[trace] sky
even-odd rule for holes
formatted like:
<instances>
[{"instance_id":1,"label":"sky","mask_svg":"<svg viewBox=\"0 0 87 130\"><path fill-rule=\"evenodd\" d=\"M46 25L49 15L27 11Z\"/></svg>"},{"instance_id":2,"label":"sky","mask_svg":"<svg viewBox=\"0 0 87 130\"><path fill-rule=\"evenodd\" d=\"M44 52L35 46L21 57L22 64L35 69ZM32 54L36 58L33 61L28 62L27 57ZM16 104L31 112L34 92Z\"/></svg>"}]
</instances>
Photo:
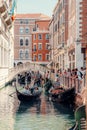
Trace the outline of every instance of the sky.
<instances>
[{"instance_id":1,"label":"sky","mask_svg":"<svg viewBox=\"0 0 87 130\"><path fill-rule=\"evenodd\" d=\"M17 13L42 13L51 17L53 13L52 13L55 6L58 0L17 0Z\"/></svg>"}]
</instances>

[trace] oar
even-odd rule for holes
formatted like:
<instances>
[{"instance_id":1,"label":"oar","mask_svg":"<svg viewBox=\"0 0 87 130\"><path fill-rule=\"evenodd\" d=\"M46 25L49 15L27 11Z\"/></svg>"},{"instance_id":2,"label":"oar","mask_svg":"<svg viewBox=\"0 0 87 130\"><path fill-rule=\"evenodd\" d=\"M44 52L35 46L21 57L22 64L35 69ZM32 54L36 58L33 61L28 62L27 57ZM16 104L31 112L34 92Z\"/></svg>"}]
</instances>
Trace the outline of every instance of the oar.
<instances>
[{"instance_id":1,"label":"oar","mask_svg":"<svg viewBox=\"0 0 87 130\"><path fill-rule=\"evenodd\" d=\"M12 97L13 94L17 92L16 91L8 95ZM22 88L18 90L24 89Z\"/></svg>"}]
</instances>

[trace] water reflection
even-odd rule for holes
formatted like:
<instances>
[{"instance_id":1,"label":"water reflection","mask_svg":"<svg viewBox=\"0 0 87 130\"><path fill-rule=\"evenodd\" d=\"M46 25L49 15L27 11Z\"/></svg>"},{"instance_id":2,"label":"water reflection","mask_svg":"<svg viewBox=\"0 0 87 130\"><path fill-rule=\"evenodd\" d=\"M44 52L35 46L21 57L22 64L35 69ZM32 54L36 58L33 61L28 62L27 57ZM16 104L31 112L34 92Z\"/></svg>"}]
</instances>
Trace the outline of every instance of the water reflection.
<instances>
[{"instance_id":1,"label":"water reflection","mask_svg":"<svg viewBox=\"0 0 87 130\"><path fill-rule=\"evenodd\" d=\"M60 104L57 104L50 101L48 99L44 94L44 92L41 96L41 99L39 101L28 103L24 104L26 103L19 102L15 93L11 96L8 96L15 91L15 88L11 86L9 86L0 91L0 125L0 129L3 130L42 130L40 129L47 130L68 130L68 128L72 126L74 120L74 116L72 108L67 107Z\"/></svg>"},{"instance_id":2,"label":"water reflection","mask_svg":"<svg viewBox=\"0 0 87 130\"><path fill-rule=\"evenodd\" d=\"M42 130L40 129L47 130L67 130L72 124L74 120L73 121L74 116L72 108L70 108L66 106L64 106L60 104L56 104L50 101L48 101L44 94L41 96L41 100L27 104L23 103L20 103L19 107L16 113L15 126L15 130L22 130L20 129L27 130Z\"/></svg>"},{"instance_id":3,"label":"water reflection","mask_svg":"<svg viewBox=\"0 0 87 130\"><path fill-rule=\"evenodd\" d=\"M32 102L26 103L28 102L20 102L20 104L17 111L17 114L21 114L26 112L32 109L33 108L37 109L36 110L35 112L38 113L40 113L40 109L41 99L37 100L39 101Z\"/></svg>"}]
</instances>

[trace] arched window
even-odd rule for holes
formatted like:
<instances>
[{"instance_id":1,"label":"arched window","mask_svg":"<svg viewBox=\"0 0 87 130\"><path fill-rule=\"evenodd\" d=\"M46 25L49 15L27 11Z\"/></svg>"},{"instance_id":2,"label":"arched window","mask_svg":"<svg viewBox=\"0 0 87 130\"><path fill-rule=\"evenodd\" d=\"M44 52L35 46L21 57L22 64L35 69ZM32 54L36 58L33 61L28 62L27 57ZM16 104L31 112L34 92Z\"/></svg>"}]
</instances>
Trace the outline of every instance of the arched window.
<instances>
[{"instance_id":1,"label":"arched window","mask_svg":"<svg viewBox=\"0 0 87 130\"><path fill-rule=\"evenodd\" d=\"M20 30L19 30L21 34L24 33L24 28L22 27L20 27Z\"/></svg>"},{"instance_id":2,"label":"arched window","mask_svg":"<svg viewBox=\"0 0 87 130\"><path fill-rule=\"evenodd\" d=\"M23 59L23 50L21 50L20 49L19 54L20 59Z\"/></svg>"},{"instance_id":3,"label":"arched window","mask_svg":"<svg viewBox=\"0 0 87 130\"><path fill-rule=\"evenodd\" d=\"M23 39L20 39L20 46L23 46Z\"/></svg>"},{"instance_id":4,"label":"arched window","mask_svg":"<svg viewBox=\"0 0 87 130\"><path fill-rule=\"evenodd\" d=\"M27 38L25 41L25 45L28 46L29 44L29 40Z\"/></svg>"},{"instance_id":5,"label":"arched window","mask_svg":"<svg viewBox=\"0 0 87 130\"><path fill-rule=\"evenodd\" d=\"M29 51L27 49L25 52L25 59L28 59L29 57Z\"/></svg>"}]
</instances>

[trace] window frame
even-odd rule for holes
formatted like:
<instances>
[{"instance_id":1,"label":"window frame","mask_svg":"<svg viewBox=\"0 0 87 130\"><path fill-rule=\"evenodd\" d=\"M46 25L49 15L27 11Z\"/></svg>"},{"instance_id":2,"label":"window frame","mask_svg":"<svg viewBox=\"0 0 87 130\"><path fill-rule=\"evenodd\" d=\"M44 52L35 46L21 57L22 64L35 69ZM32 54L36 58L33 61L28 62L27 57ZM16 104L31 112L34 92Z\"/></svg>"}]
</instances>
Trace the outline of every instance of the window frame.
<instances>
[{"instance_id":1,"label":"window frame","mask_svg":"<svg viewBox=\"0 0 87 130\"><path fill-rule=\"evenodd\" d=\"M38 34L38 40L42 40L42 34Z\"/></svg>"},{"instance_id":2,"label":"window frame","mask_svg":"<svg viewBox=\"0 0 87 130\"><path fill-rule=\"evenodd\" d=\"M23 59L24 57L24 53L23 49L20 49L19 52L19 59Z\"/></svg>"},{"instance_id":3,"label":"window frame","mask_svg":"<svg viewBox=\"0 0 87 130\"><path fill-rule=\"evenodd\" d=\"M49 61L50 59L50 55L48 54L46 54L46 60ZM47 58L48 55L48 60Z\"/></svg>"},{"instance_id":4,"label":"window frame","mask_svg":"<svg viewBox=\"0 0 87 130\"><path fill-rule=\"evenodd\" d=\"M30 50L26 49L25 52L25 59L29 59L29 51ZM28 54L27 57L26 54L27 54ZM26 53L26 52L27 52L27 53Z\"/></svg>"},{"instance_id":5,"label":"window frame","mask_svg":"<svg viewBox=\"0 0 87 130\"><path fill-rule=\"evenodd\" d=\"M19 29L19 33L22 34L24 34L24 27L21 26Z\"/></svg>"},{"instance_id":6,"label":"window frame","mask_svg":"<svg viewBox=\"0 0 87 130\"><path fill-rule=\"evenodd\" d=\"M20 46L24 46L24 38L21 37L19 40L19 42ZM21 43L21 39L23 43L22 45Z\"/></svg>"},{"instance_id":7,"label":"window frame","mask_svg":"<svg viewBox=\"0 0 87 130\"><path fill-rule=\"evenodd\" d=\"M38 54L38 61L42 61L42 54ZM39 59L39 56L41 56L41 59Z\"/></svg>"},{"instance_id":8,"label":"window frame","mask_svg":"<svg viewBox=\"0 0 87 130\"><path fill-rule=\"evenodd\" d=\"M28 46L29 46L29 38L25 38L25 45ZM26 40L28 40L28 44L26 44Z\"/></svg>"},{"instance_id":9,"label":"window frame","mask_svg":"<svg viewBox=\"0 0 87 130\"><path fill-rule=\"evenodd\" d=\"M38 50L42 50L42 43L38 43Z\"/></svg>"}]
</instances>

